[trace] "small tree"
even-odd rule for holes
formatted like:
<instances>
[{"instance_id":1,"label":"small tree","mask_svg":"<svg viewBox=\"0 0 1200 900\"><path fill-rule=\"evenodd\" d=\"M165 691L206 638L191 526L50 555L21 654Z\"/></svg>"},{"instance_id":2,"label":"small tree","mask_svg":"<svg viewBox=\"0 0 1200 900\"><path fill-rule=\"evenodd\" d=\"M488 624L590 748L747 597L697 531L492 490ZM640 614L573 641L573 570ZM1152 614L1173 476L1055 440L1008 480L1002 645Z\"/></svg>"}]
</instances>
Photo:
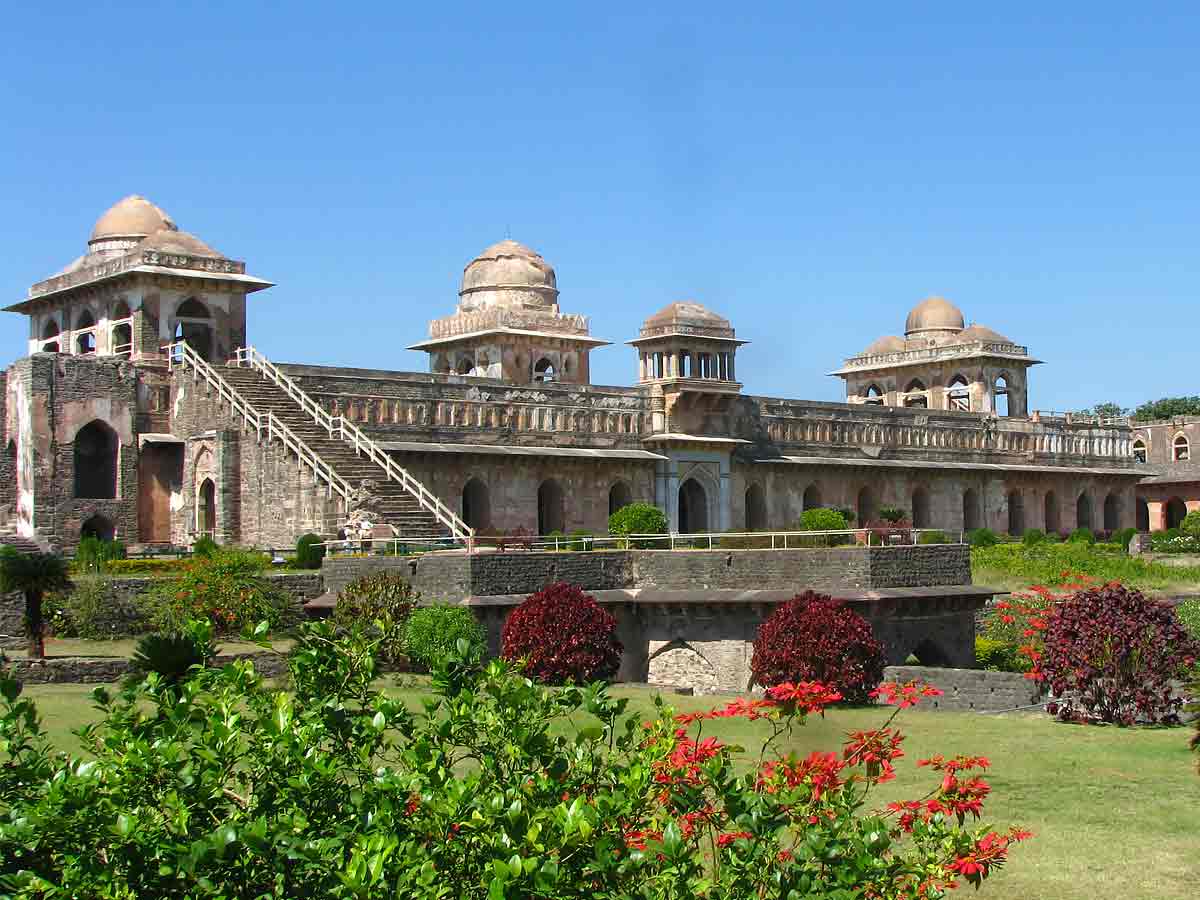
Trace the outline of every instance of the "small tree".
<instances>
[{"instance_id":1,"label":"small tree","mask_svg":"<svg viewBox=\"0 0 1200 900\"><path fill-rule=\"evenodd\" d=\"M885 660L882 645L875 637L868 622L842 602L833 600L830 596L808 591L780 605L760 627L754 646L752 669L754 682L767 688L787 682L815 681L832 686L850 702L865 702L882 679Z\"/></svg>"},{"instance_id":2,"label":"small tree","mask_svg":"<svg viewBox=\"0 0 1200 900\"><path fill-rule=\"evenodd\" d=\"M41 659L45 657L44 621L42 604L45 593L66 590L70 584L67 562L60 555L45 553L22 553L7 545L1 545L0 550L0 592L21 592L24 597L24 621L28 643L28 658Z\"/></svg>"},{"instance_id":3,"label":"small tree","mask_svg":"<svg viewBox=\"0 0 1200 900\"><path fill-rule=\"evenodd\" d=\"M834 531L847 529L848 525L847 519L841 511L836 509L816 507L804 510L801 515L798 530L807 531Z\"/></svg>"},{"instance_id":4,"label":"small tree","mask_svg":"<svg viewBox=\"0 0 1200 900\"><path fill-rule=\"evenodd\" d=\"M522 664L526 673L547 684L582 683L611 678L618 670L623 646L615 635L616 619L578 586L559 582L531 595L509 614L502 631L502 658Z\"/></svg>"},{"instance_id":5,"label":"small tree","mask_svg":"<svg viewBox=\"0 0 1200 900\"><path fill-rule=\"evenodd\" d=\"M625 538L631 535L651 535L666 534L668 530L667 518L663 510L649 503L637 502L621 507L609 517L609 534ZM665 545L661 542L652 539L644 541L634 541L632 546L646 549L651 549Z\"/></svg>"},{"instance_id":6,"label":"small tree","mask_svg":"<svg viewBox=\"0 0 1200 900\"><path fill-rule=\"evenodd\" d=\"M1192 510L1187 512L1180 524L1180 528L1185 534L1192 535L1200 535L1200 510Z\"/></svg>"},{"instance_id":7,"label":"small tree","mask_svg":"<svg viewBox=\"0 0 1200 900\"><path fill-rule=\"evenodd\" d=\"M372 630L379 629L379 654L385 661L395 664L405 653L405 631L408 620L420 596L399 572L392 570L383 570L359 577L339 591L333 615L334 624L347 628L363 625Z\"/></svg>"}]
</instances>

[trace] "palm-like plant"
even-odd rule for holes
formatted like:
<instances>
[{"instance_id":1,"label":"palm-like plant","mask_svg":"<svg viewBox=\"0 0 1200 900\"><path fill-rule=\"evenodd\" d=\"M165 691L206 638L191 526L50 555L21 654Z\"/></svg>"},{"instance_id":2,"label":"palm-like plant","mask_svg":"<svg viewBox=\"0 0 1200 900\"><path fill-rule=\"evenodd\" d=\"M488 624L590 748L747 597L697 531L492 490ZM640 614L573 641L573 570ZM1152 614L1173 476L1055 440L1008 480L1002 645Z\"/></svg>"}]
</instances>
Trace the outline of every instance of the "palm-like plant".
<instances>
[{"instance_id":1,"label":"palm-like plant","mask_svg":"<svg viewBox=\"0 0 1200 900\"><path fill-rule=\"evenodd\" d=\"M67 589L70 585L67 563L62 556L48 553L22 553L4 544L0 549L0 592L22 592L25 602L25 623L28 640L28 658L45 658L44 628L42 604L45 593Z\"/></svg>"}]
</instances>

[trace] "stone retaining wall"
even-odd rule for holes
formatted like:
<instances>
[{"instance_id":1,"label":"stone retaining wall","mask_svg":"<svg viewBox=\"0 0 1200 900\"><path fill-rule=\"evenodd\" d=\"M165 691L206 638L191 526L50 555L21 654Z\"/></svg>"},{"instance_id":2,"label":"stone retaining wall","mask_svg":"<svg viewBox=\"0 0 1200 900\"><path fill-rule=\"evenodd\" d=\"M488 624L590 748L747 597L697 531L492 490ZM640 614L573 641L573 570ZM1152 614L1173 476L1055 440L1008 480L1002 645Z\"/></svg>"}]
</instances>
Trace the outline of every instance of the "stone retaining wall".
<instances>
[{"instance_id":1,"label":"stone retaining wall","mask_svg":"<svg viewBox=\"0 0 1200 900\"><path fill-rule=\"evenodd\" d=\"M12 659L8 664L11 676L25 684L76 683L111 683L119 680L133 671L132 662L127 658L77 657L51 657L40 660ZM286 672L286 661L283 655L272 653L244 653L240 654L219 654L213 662L217 666L243 659L250 659L259 673L265 677L277 677Z\"/></svg>"},{"instance_id":2,"label":"stone retaining wall","mask_svg":"<svg viewBox=\"0 0 1200 900\"><path fill-rule=\"evenodd\" d=\"M988 671L984 670L911 666L890 666L885 669L885 680L904 682L915 679L928 683L944 692L942 696L924 700L919 708L952 711L996 712L1027 707L1040 703L1046 698L1040 686L1019 673Z\"/></svg>"}]
</instances>

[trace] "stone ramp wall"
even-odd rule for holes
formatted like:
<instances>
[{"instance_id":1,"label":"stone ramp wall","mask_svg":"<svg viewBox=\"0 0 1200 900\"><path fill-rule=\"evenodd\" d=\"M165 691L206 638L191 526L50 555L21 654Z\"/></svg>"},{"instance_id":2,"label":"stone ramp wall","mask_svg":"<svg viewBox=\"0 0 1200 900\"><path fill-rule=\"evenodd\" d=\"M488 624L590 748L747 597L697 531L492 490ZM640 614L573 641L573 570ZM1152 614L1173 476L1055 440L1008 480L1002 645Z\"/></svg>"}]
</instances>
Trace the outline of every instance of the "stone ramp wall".
<instances>
[{"instance_id":1,"label":"stone ramp wall","mask_svg":"<svg viewBox=\"0 0 1200 900\"><path fill-rule=\"evenodd\" d=\"M1043 701L1046 697L1039 684L1026 678L1020 673L1001 672L971 669L912 666L890 666L885 669L885 680L904 682L914 679L928 683L944 692L942 696L924 700L919 708L952 711L998 712L1032 706Z\"/></svg>"}]
</instances>

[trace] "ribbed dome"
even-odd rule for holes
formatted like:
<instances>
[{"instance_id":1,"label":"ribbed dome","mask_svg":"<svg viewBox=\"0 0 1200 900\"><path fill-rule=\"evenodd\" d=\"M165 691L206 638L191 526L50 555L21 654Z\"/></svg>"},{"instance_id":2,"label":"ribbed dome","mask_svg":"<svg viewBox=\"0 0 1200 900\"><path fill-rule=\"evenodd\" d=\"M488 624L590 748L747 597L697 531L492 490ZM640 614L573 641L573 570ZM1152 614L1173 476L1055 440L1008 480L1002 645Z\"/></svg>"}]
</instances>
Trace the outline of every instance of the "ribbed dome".
<instances>
[{"instance_id":1,"label":"ribbed dome","mask_svg":"<svg viewBox=\"0 0 1200 900\"><path fill-rule=\"evenodd\" d=\"M140 243L139 248L146 250L156 250L161 252L203 257L222 258L222 254L191 234L186 232L164 229L148 237Z\"/></svg>"},{"instance_id":2,"label":"ribbed dome","mask_svg":"<svg viewBox=\"0 0 1200 900\"><path fill-rule=\"evenodd\" d=\"M958 332L964 329L965 321L960 309L948 300L939 296L933 296L922 301L913 308L908 315L905 328L906 336L928 332Z\"/></svg>"},{"instance_id":3,"label":"ribbed dome","mask_svg":"<svg viewBox=\"0 0 1200 900\"><path fill-rule=\"evenodd\" d=\"M520 306L555 307L558 294L554 269L534 250L512 240L504 240L487 248L465 267L460 292L460 309L467 311L494 306Z\"/></svg>"},{"instance_id":4,"label":"ribbed dome","mask_svg":"<svg viewBox=\"0 0 1200 900\"><path fill-rule=\"evenodd\" d=\"M895 352L901 352L906 350L906 343L904 339L893 335L888 335L879 338L865 348L861 355L876 355Z\"/></svg>"},{"instance_id":5,"label":"ribbed dome","mask_svg":"<svg viewBox=\"0 0 1200 900\"><path fill-rule=\"evenodd\" d=\"M147 236L163 230L177 230L175 223L164 211L143 197L136 195L131 195L121 200L104 213L96 223L92 231L89 243L122 238L138 238Z\"/></svg>"}]
</instances>

